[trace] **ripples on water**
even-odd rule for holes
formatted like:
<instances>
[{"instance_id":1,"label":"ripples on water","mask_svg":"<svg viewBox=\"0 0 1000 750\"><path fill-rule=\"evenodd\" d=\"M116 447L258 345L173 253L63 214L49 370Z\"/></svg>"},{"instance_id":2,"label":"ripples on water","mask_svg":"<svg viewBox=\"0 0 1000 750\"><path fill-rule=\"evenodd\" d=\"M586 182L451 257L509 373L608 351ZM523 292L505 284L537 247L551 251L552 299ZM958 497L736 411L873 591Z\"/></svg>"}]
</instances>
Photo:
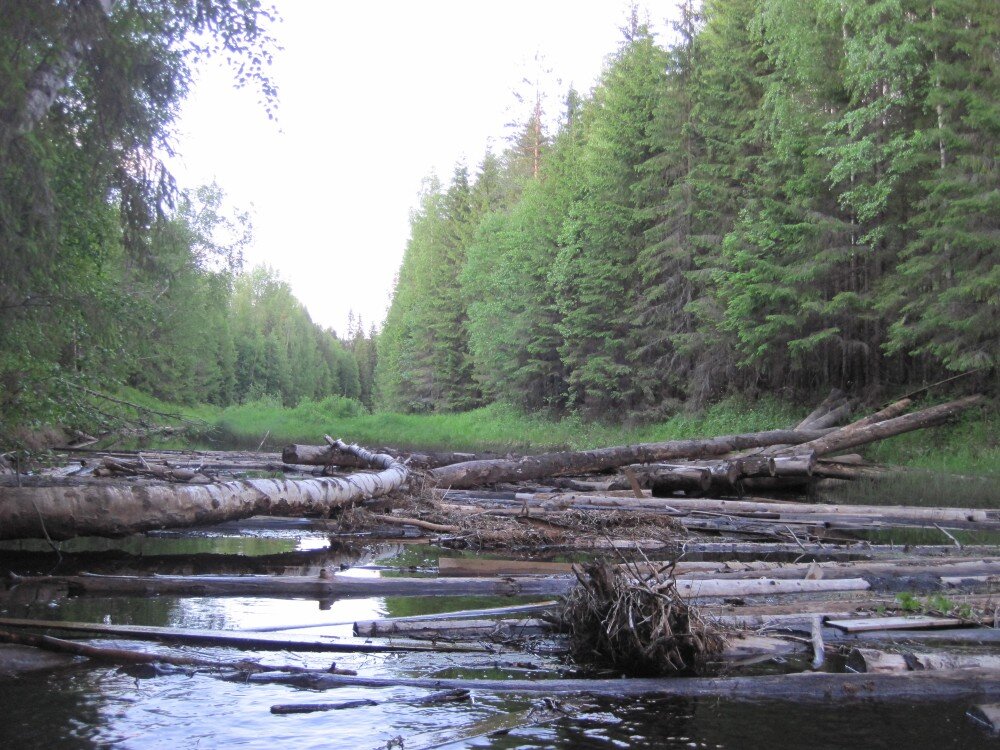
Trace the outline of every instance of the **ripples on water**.
<instances>
[{"instance_id":1,"label":"ripples on water","mask_svg":"<svg viewBox=\"0 0 1000 750\"><path fill-rule=\"evenodd\" d=\"M405 688L379 689L343 688L322 693L279 685L231 683L203 674L173 674L145 679L115 668L88 666L0 680L0 748L70 750L111 747L173 750L226 747L266 750L320 748L376 749L401 737L400 750L436 747L513 749L574 748L707 748L788 750L802 748L907 748L911 750L996 748L999 743L964 718L965 704L937 703L929 706L804 704L665 699L616 701L573 697L562 704L568 715L545 725L520 726L539 698L481 694L468 703L413 707L397 701L427 693ZM288 633L350 637L350 622L385 615L441 610L442 600L356 599L329 603L253 598L82 598L19 604L4 615L200 628L248 629L295 623L324 626ZM414 676L450 672L472 676L496 676L497 667L527 661L542 667L558 667L553 657L428 654L237 653L222 649L182 647L176 651L219 659L256 658L268 663L327 668L334 657L339 665L372 676ZM270 714L271 704L361 699L390 702L348 710L281 716ZM497 606L498 601L469 597L450 603L456 608ZM289 549L283 536L271 551L262 543L256 554ZM138 644L134 647L153 651L165 646ZM358 570L357 575L379 575L375 570ZM507 733L489 736L491 729Z\"/></svg>"}]
</instances>

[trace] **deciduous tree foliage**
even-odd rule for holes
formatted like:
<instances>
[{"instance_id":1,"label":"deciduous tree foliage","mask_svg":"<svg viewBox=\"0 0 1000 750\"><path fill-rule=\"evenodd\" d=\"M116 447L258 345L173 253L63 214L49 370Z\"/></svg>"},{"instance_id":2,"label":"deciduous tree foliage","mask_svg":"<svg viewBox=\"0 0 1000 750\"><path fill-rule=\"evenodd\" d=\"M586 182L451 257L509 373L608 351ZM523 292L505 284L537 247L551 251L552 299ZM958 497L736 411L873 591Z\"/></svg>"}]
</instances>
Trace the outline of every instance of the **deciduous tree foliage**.
<instances>
[{"instance_id":1,"label":"deciduous tree foliage","mask_svg":"<svg viewBox=\"0 0 1000 750\"><path fill-rule=\"evenodd\" d=\"M994 378L1000 333L998 136L1000 132L998 85L1000 6L986 0L683 0L670 35L658 38L633 12L596 88L586 97L576 98L531 174L519 166L523 148L500 160L507 176L484 172L472 192L495 193L496 184L516 185L499 203L461 223L464 252L427 251L448 242L430 232L444 217L440 187L418 216L380 344L379 378L385 403L395 408L456 409L472 383L488 398L529 408L571 408L596 416L660 417L683 400L703 400L731 391L777 390L805 397L833 386L873 393L973 369L980 380ZM439 308L458 284L464 311L450 306L442 318L461 339L462 371L431 364L428 353L441 334L424 314L433 295Z\"/></svg>"},{"instance_id":2,"label":"deciduous tree foliage","mask_svg":"<svg viewBox=\"0 0 1000 750\"><path fill-rule=\"evenodd\" d=\"M212 54L228 60L237 84L256 87L267 110L274 108L277 95L266 74L274 46L268 30L276 14L257 0L6 0L0 4L0 437L8 437L15 428L44 422L91 427L100 413L80 395L88 388L130 384L172 400L226 403L267 391L289 402L331 394L360 395L357 363L331 332L320 331L276 280L270 286L284 292L244 304L239 293L261 279L259 272L240 279L241 250L251 231L246 214L228 215L217 186L180 196L158 156L171 152L172 125L197 63Z\"/></svg>"}]
</instances>

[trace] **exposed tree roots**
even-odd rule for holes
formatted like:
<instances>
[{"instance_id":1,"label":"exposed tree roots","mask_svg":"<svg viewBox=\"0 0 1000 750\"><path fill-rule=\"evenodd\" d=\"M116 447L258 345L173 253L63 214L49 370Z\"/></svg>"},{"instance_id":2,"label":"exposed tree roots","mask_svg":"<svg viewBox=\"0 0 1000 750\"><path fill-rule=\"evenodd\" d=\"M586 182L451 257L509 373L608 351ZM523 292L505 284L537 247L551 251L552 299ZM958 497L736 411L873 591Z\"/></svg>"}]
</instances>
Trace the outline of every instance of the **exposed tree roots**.
<instances>
[{"instance_id":1,"label":"exposed tree roots","mask_svg":"<svg viewBox=\"0 0 1000 750\"><path fill-rule=\"evenodd\" d=\"M722 635L700 617L696 609L686 603L677 590L671 566L651 575L635 566L613 566L604 560L583 567L574 567L580 583L567 597L562 614L563 626L570 634L572 654L578 662L605 665L633 676L651 676L698 672L708 657L722 652L724 641Z\"/></svg>"}]
</instances>

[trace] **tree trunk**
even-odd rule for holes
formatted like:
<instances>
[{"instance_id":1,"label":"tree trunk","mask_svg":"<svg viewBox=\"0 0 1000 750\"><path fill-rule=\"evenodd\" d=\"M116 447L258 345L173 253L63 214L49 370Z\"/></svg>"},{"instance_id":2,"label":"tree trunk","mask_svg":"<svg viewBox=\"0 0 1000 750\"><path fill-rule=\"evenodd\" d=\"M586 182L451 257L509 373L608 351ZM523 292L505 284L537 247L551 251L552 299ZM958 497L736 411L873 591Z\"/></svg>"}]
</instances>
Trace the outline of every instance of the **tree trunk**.
<instances>
[{"instance_id":1,"label":"tree trunk","mask_svg":"<svg viewBox=\"0 0 1000 750\"><path fill-rule=\"evenodd\" d=\"M810 429L813 422L826 414L846 401L846 396L843 391L834 388L826 398L808 415L799 423L795 427L796 430L805 430Z\"/></svg>"},{"instance_id":2,"label":"tree trunk","mask_svg":"<svg viewBox=\"0 0 1000 750\"><path fill-rule=\"evenodd\" d=\"M86 535L115 537L155 529L211 524L258 515L328 515L331 511L371 497L384 495L402 486L410 472L390 455L372 453L353 445L350 450L364 462L382 470L376 473L359 473L349 477L301 480L255 479L204 485L188 485L145 483L111 483L107 480L94 480L36 486L0 487L0 539L35 538L66 539Z\"/></svg>"},{"instance_id":3,"label":"tree trunk","mask_svg":"<svg viewBox=\"0 0 1000 750\"><path fill-rule=\"evenodd\" d=\"M89 46L99 39L113 4L113 0L82 0L65 6L66 22L61 47L42 59L26 83L23 99L19 106L4 116L6 126L0 136L0 146L7 142L11 137L29 134L47 114L61 91L73 77L81 64Z\"/></svg>"},{"instance_id":4,"label":"tree trunk","mask_svg":"<svg viewBox=\"0 0 1000 750\"><path fill-rule=\"evenodd\" d=\"M673 459L717 456L741 450L778 444L798 444L819 438L816 433L791 430L774 430L763 432L695 440L683 440L615 447L578 452L561 452L529 456L514 460L504 459L471 461L437 468L430 472L430 477L439 487L466 488L497 483L536 480L546 477L602 471L635 463L654 463Z\"/></svg>"},{"instance_id":5,"label":"tree trunk","mask_svg":"<svg viewBox=\"0 0 1000 750\"><path fill-rule=\"evenodd\" d=\"M976 668L1000 670L1000 656L989 654L914 653L899 654L864 648L855 648L850 651L846 664L847 668L860 673L874 673Z\"/></svg>"},{"instance_id":6,"label":"tree trunk","mask_svg":"<svg viewBox=\"0 0 1000 750\"><path fill-rule=\"evenodd\" d=\"M419 596L442 595L465 596L564 595L576 584L574 576L503 578L380 578L277 576L111 576L81 575L28 578L19 579L22 584L45 584L66 585L71 592L101 595L255 596L323 599L380 596ZM866 590L871 586L861 578L827 580L780 580L760 578L748 580L677 580L677 588L682 594L692 597L743 596L751 595Z\"/></svg>"},{"instance_id":7,"label":"tree trunk","mask_svg":"<svg viewBox=\"0 0 1000 750\"><path fill-rule=\"evenodd\" d=\"M327 689L341 687L408 687L432 689L469 689L474 691L512 693L543 693L550 696L584 694L620 697L645 695L671 697L705 697L745 701L764 699L829 703L833 701L853 702L874 700L927 702L948 699L968 699L993 700L1000 697L1000 682L994 669L964 669L886 674L839 674L822 672L746 677L725 677L602 679L490 680L463 679L350 677L333 675L251 675L250 682L279 682L315 689Z\"/></svg>"},{"instance_id":8,"label":"tree trunk","mask_svg":"<svg viewBox=\"0 0 1000 750\"><path fill-rule=\"evenodd\" d=\"M386 644L356 643L333 640L323 636L291 638L281 635L229 630L207 630L148 626L7 618L0 618L0 627L40 629L144 641L185 644L264 651L294 651L344 653L388 653L422 651L448 651L447 646L435 648L422 644ZM470 651L467 647L453 650Z\"/></svg>"},{"instance_id":9,"label":"tree trunk","mask_svg":"<svg viewBox=\"0 0 1000 750\"><path fill-rule=\"evenodd\" d=\"M882 421L871 423L868 418L836 430L824 436L812 441L784 448L779 453L785 455L813 451L817 456L821 456L908 432L941 424L951 417L982 402L983 396L976 395Z\"/></svg>"},{"instance_id":10,"label":"tree trunk","mask_svg":"<svg viewBox=\"0 0 1000 750\"><path fill-rule=\"evenodd\" d=\"M282 460L289 464L350 467L361 465L350 456L328 445L311 445L289 444L282 449ZM404 453L398 455L409 467L432 468L483 458L482 454L463 452L422 452ZM496 458L487 454L487 458Z\"/></svg>"}]
</instances>

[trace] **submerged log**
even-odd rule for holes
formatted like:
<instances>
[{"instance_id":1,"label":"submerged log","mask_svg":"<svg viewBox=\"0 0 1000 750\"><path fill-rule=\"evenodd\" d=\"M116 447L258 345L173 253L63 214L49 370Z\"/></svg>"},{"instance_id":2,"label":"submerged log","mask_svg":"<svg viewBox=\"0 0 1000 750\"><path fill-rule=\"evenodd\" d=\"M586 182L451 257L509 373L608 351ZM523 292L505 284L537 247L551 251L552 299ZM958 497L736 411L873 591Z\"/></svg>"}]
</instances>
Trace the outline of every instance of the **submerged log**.
<instances>
[{"instance_id":1,"label":"submerged log","mask_svg":"<svg viewBox=\"0 0 1000 750\"><path fill-rule=\"evenodd\" d=\"M995 669L963 669L882 674L841 674L818 672L747 677L642 678L624 679L467 680L463 679L350 677L334 675L250 675L250 682L277 682L315 689L328 689L342 687L408 687L430 689L467 689L475 691L511 693L542 693L552 696L584 694L623 697L644 695L671 697L708 697L739 701L762 699L817 702L841 701L845 702L873 700L927 702L948 699L974 699L990 701L1000 697L1000 676Z\"/></svg>"},{"instance_id":2,"label":"submerged log","mask_svg":"<svg viewBox=\"0 0 1000 750\"><path fill-rule=\"evenodd\" d=\"M410 705L430 705L466 701L470 699L471 693L467 690L452 690L432 694L427 696L381 701L366 699L351 700L334 703L318 703L276 704L271 706L271 713L278 714L291 714L335 710L341 710L359 707L375 706L387 703L400 703Z\"/></svg>"},{"instance_id":3,"label":"submerged log","mask_svg":"<svg viewBox=\"0 0 1000 750\"><path fill-rule=\"evenodd\" d=\"M386 494L402 486L410 472L390 455L372 453L357 446L350 446L352 453L380 471L353 475L349 477L300 480L253 479L206 485L186 485L147 483L108 483L104 481L84 481L38 486L0 487L0 539L34 538L67 539L77 536L123 536L147 530L209 524L261 515L327 515L332 510L369 498Z\"/></svg>"},{"instance_id":4,"label":"submerged log","mask_svg":"<svg viewBox=\"0 0 1000 750\"><path fill-rule=\"evenodd\" d=\"M9 644L1 644L0 649L0 677L6 677L36 671L48 671L73 665L85 659L68 654L61 654L47 651L34 646L28 646Z\"/></svg>"},{"instance_id":5,"label":"submerged log","mask_svg":"<svg viewBox=\"0 0 1000 750\"><path fill-rule=\"evenodd\" d=\"M718 456L741 450L778 444L800 444L818 438L817 433L792 430L775 430L764 432L725 436L699 440L682 440L605 448L590 451L549 453L515 459L505 459L470 461L437 468L428 473L438 487L465 488L497 483L540 479L545 477L601 471L635 463L654 463L673 459Z\"/></svg>"},{"instance_id":6,"label":"submerged log","mask_svg":"<svg viewBox=\"0 0 1000 750\"><path fill-rule=\"evenodd\" d=\"M227 662L186 655L155 653L126 649L103 647L41 635L0 631L0 642L35 647L59 653L70 654L118 664L166 664L185 667L190 666L217 669L237 669L244 672L260 672L269 671L299 673L306 670L295 666L263 665L254 661ZM338 670L332 666L330 674L355 675L354 670Z\"/></svg>"},{"instance_id":7,"label":"submerged log","mask_svg":"<svg viewBox=\"0 0 1000 750\"><path fill-rule=\"evenodd\" d=\"M413 651L442 651L455 650L468 651L468 648L450 649L445 646L438 648L420 644L395 643L391 644L379 644L337 641L326 638L289 638L284 636L225 630L202 630L186 628L170 628L162 627L29 619L2 617L0 621L0 627L61 631L114 637L126 639L170 643L182 643L264 651L294 651L360 653L387 653Z\"/></svg>"},{"instance_id":8,"label":"submerged log","mask_svg":"<svg viewBox=\"0 0 1000 750\"><path fill-rule=\"evenodd\" d=\"M972 720L995 734L1000 733L1000 703L993 703L991 704L982 704L974 706L967 712L967 716Z\"/></svg>"}]
</instances>

